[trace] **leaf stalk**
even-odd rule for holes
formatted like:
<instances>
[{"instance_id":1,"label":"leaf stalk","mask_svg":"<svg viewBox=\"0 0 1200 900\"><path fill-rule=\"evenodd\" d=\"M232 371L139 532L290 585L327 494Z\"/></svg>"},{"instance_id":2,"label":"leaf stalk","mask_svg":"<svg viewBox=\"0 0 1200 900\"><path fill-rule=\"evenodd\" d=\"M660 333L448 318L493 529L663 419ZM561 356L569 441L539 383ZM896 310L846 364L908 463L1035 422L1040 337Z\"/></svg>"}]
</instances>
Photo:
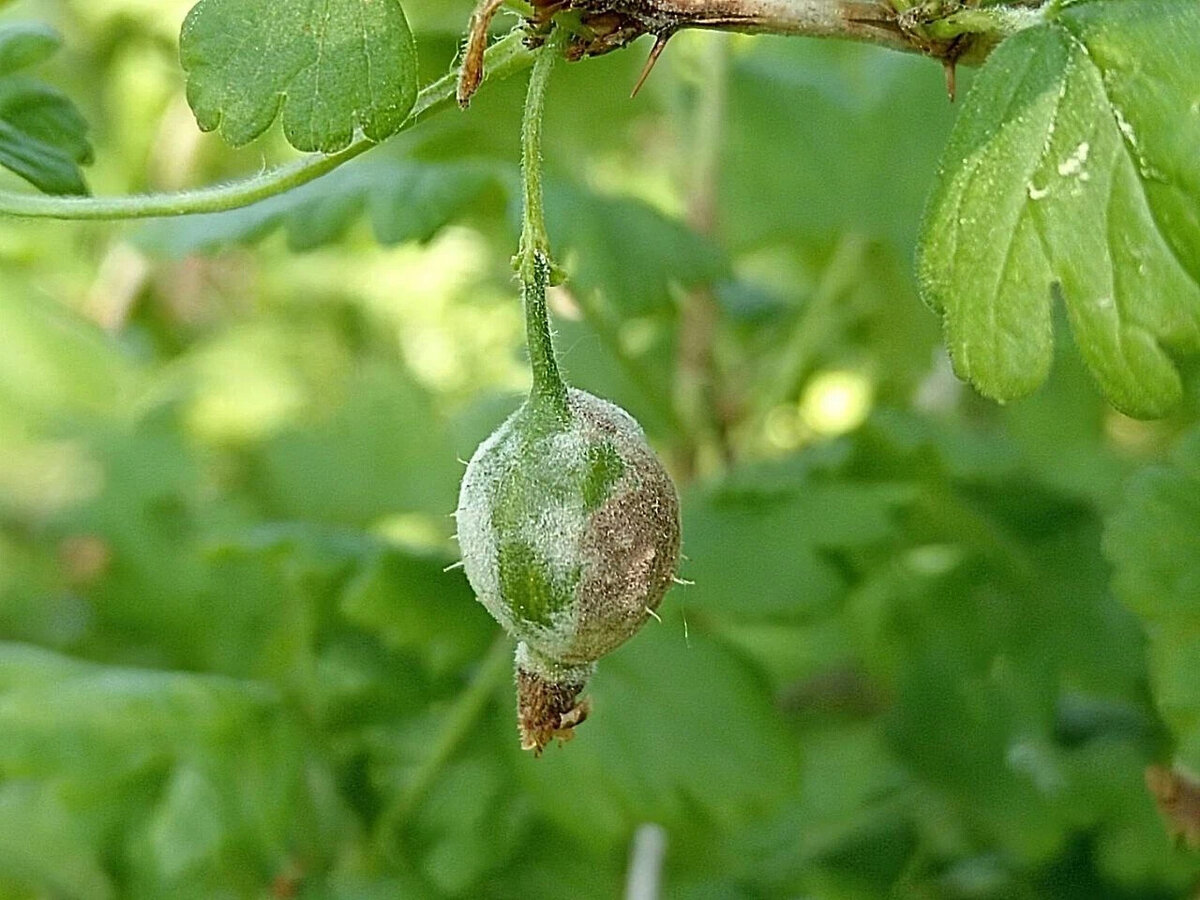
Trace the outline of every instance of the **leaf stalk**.
<instances>
[{"instance_id":1,"label":"leaf stalk","mask_svg":"<svg viewBox=\"0 0 1200 900\"><path fill-rule=\"evenodd\" d=\"M71 197L0 191L0 215L67 220L126 220L214 213L245 207L308 183L334 170L378 145L376 141L360 136L344 150L331 154L313 154L294 163L271 170L257 176L222 185L192 190L154 194L107 197ZM535 54L525 46L523 29L516 29L493 45L487 52L487 81L500 80L529 67ZM449 73L421 89L409 115L399 130L407 130L430 114L453 106L458 73Z\"/></svg>"}]
</instances>

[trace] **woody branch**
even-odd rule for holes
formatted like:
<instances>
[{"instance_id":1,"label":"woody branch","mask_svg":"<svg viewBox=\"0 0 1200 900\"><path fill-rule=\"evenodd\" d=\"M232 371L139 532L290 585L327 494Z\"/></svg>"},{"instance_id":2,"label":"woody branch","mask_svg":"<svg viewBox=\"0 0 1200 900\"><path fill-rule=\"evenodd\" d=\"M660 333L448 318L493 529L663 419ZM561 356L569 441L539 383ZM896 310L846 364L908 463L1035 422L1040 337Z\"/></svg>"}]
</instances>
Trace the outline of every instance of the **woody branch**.
<instances>
[{"instance_id":1,"label":"woody branch","mask_svg":"<svg viewBox=\"0 0 1200 900\"><path fill-rule=\"evenodd\" d=\"M642 35L655 35L658 41L650 59L651 65L673 33L690 28L756 33L840 38L875 44L902 51L922 53L943 61L950 76L957 62L978 63L1006 33L1032 23L1043 0L1012 0L1002 5L981 6L981 0L530 0L532 11L529 21L533 40L551 30L553 17L566 11L575 14L565 54L572 59L603 54L625 46ZM480 0L472 20L458 93L459 102L465 107L482 77L482 54L489 22L506 0Z\"/></svg>"}]
</instances>

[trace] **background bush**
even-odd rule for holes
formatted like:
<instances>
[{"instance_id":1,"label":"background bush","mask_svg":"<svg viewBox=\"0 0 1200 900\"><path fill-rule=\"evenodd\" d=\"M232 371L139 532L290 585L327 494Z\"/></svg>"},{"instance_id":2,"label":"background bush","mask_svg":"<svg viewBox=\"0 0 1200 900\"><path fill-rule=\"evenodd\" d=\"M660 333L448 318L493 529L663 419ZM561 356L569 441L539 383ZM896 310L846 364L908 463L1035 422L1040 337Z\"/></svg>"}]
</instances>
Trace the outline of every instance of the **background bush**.
<instances>
[{"instance_id":1,"label":"background bush","mask_svg":"<svg viewBox=\"0 0 1200 900\"><path fill-rule=\"evenodd\" d=\"M592 717L571 745L535 761L516 746L508 646L456 570L452 519L461 464L524 390L520 311L508 261L516 242L516 143L524 79L486 86L468 114L447 111L325 179L249 210L137 226L0 221L0 898L618 897L637 826L655 822L667 834L664 897L1184 898L1198 881L1200 858L1172 847L1142 777L1146 766L1179 751L1198 759L1200 455L1197 367L1187 370L1189 401L1168 420L1134 422L1101 401L1067 339L1045 388L1011 408L983 402L952 377L934 317L915 296L911 258L924 198L953 117L937 64L878 51L797 40L682 34L636 101L626 99L643 59L638 50L561 68L552 86L547 126L551 232L571 283L553 299L563 368L580 387L613 399L638 417L682 484L686 580L638 637L599 667ZM93 124L97 194L204 185L291 158L280 135L236 153L194 129L175 56L184 0L24 0L5 7L5 20L51 20L68 46L38 74L69 91ZM426 80L449 67L471 4L407 0Z\"/></svg>"}]
</instances>

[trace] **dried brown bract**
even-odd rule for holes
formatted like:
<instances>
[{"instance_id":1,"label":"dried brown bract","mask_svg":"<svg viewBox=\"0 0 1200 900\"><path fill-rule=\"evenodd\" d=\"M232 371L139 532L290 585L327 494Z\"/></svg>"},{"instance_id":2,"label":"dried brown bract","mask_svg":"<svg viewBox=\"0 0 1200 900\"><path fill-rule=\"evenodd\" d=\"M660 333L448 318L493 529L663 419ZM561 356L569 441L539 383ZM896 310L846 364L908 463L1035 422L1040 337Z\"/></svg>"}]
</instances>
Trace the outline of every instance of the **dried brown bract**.
<instances>
[{"instance_id":1,"label":"dried brown bract","mask_svg":"<svg viewBox=\"0 0 1200 900\"><path fill-rule=\"evenodd\" d=\"M588 698L580 700L579 695L586 686L582 683L559 683L547 680L535 673L518 667L516 674L517 685L518 727L522 749L531 751L538 757L547 745L557 739L562 743L574 738L574 728L586 720L590 709Z\"/></svg>"},{"instance_id":2,"label":"dried brown bract","mask_svg":"<svg viewBox=\"0 0 1200 900\"><path fill-rule=\"evenodd\" d=\"M1200 782L1179 771L1152 764L1145 771L1146 785L1167 823L1167 829L1172 838L1183 842L1195 849L1200 849Z\"/></svg>"},{"instance_id":3,"label":"dried brown bract","mask_svg":"<svg viewBox=\"0 0 1200 900\"><path fill-rule=\"evenodd\" d=\"M480 0L470 20L459 76L456 94L457 103L464 108L468 106L471 98L482 82L484 71L484 56L487 46L488 28L505 0Z\"/></svg>"}]
</instances>

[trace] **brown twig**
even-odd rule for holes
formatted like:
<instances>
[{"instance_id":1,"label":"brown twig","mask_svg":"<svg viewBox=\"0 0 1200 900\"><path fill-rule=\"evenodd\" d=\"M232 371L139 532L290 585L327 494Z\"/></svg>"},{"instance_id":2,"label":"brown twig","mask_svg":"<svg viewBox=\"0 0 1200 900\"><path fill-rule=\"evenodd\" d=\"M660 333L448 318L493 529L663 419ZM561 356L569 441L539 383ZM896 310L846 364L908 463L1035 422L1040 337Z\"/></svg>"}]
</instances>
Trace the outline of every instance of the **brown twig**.
<instances>
[{"instance_id":1,"label":"brown twig","mask_svg":"<svg viewBox=\"0 0 1200 900\"><path fill-rule=\"evenodd\" d=\"M685 28L700 28L733 31L837 37L879 43L899 49L912 49L907 40L894 25L896 13L886 0L570 0L564 6L581 11L585 27L592 19L601 24L588 55L616 48L643 34L659 35ZM562 7L563 3L543 4L534 2L535 7L549 6Z\"/></svg>"},{"instance_id":2,"label":"brown twig","mask_svg":"<svg viewBox=\"0 0 1200 900\"><path fill-rule=\"evenodd\" d=\"M852 40L959 62L976 63L985 55L990 44L971 38L961 42L933 42L921 37L919 28L906 27L906 21L889 0L530 0L533 12L528 20L530 46L535 45L549 30L552 18L562 12L575 12L571 37L563 54L570 59L601 55L626 46L643 35L653 35L658 39L647 68L652 67L670 36L683 29L703 29L753 33L830 37ZM482 54L487 42L487 27L504 0L479 0L470 28L459 82L458 101L465 106L482 78Z\"/></svg>"}]
</instances>

